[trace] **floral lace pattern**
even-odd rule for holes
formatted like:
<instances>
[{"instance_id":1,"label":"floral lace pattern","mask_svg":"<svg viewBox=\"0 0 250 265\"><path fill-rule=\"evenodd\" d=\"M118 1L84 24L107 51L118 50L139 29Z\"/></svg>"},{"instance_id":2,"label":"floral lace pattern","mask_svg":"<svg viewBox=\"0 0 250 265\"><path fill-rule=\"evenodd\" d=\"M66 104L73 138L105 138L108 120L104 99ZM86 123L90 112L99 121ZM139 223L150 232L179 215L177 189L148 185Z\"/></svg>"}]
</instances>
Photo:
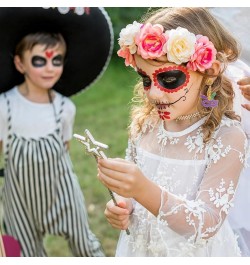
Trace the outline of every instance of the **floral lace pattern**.
<instances>
[{"instance_id":1,"label":"floral lace pattern","mask_svg":"<svg viewBox=\"0 0 250 265\"><path fill-rule=\"evenodd\" d=\"M170 143L172 145L177 144L179 142L179 138L177 137L172 136L167 134L165 130L164 131L163 123L164 122L162 122L159 128L159 130L157 134L158 143L160 144L160 143L165 146L166 146L167 143Z\"/></svg>"},{"instance_id":2,"label":"floral lace pattern","mask_svg":"<svg viewBox=\"0 0 250 265\"><path fill-rule=\"evenodd\" d=\"M160 212L156 218L135 200L134 205L134 211L131 217L130 236L121 237L117 253L121 255L126 252L125 256L236 256L240 256L240 251L237 245L237 240L226 219L229 210L233 205L233 198L239 175L244 163L246 162L247 142L239 123L224 117L221 125L214 133L211 141L205 144L203 143L202 122L195 124L183 131L174 134L166 131L163 126L145 126L143 132L134 142L130 141L130 146L127 151L127 157L136 162L144 174L162 188ZM128 155L133 150L133 155Z\"/></svg>"},{"instance_id":3,"label":"floral lace pattern","mask_svg":"<svg viewBox=\"0 0 250 265\"><path fill-rule=\"evenodd\" d=\"M225 182L222 178L221 181L220 185L218 189L217 188L215 193L212 188L210 188L209 193L210 197L210 201L213 201L217 208L220 207L221 209L221 211L224 211L227 215L228 213L228 209L233 206L232 201L233 200L229 200L229 196L234 194L235 193L234 189L234 185L232 181L230 183L228 188L226 190L225 186Z\"/></svg>"},{"instance_id":4,"label":"floral lace pattern","mask_svg":"<svg viewBox=\"0 0 250 265\"><path fill-rule=\"evenodd\" d=\"M194 136L188 136L186 141L184 145L187 146L188 151L190 152L196 149L197 148L196 152L200 152L200 153L202 152L204 147L203 138L203 132L202 134L201 129L200 127L197 131L197 134Z\"/></svg>"}]
</instances>

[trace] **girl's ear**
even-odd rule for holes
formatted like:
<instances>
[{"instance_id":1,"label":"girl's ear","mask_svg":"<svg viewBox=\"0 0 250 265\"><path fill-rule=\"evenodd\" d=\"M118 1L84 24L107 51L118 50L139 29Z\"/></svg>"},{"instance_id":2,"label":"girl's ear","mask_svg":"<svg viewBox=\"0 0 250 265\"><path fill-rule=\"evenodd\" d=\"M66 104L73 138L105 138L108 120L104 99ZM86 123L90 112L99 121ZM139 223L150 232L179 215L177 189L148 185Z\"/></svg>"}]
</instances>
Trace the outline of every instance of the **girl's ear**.
<instances>
[{"instance_id":1,"label":"girl's ear","mask_svg":"<svg viewBox=\"0 0 250 265\"><path fill-rule=\"evenodd\" d=\"M24 74L24 69L21 59L19 55L15 55L14 58L14 63L17 70L22 74Z\"/></svg>"},{"instance_id":2,"label":"girl's ear","mask_svg":"<svg viewBox=\"0 0 250 265\"><path fill-rule=\"evenodd\" d=\"M212 65L211 68L207 69L206 72L208 75L214 76L218 76L221 70L221 62L217 60L215 60Z\"/></svg>"}]
</instances>

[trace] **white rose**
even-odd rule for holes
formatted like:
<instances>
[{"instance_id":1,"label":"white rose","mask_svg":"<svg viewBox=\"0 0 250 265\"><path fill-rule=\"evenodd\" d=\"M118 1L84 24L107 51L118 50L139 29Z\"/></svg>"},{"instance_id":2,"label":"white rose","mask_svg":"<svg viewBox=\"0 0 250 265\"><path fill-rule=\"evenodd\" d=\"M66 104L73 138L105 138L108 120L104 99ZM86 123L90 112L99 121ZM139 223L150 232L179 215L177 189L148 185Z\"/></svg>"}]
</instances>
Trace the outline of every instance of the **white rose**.
<instances>
[{"instance_id":1,"label":"white rose","mask_svg":"<svg viewBox=\"0 0 250 265\"><path fill-rule=\"evenodd\" d=\"M135 43L135 37L138 32L139 32L142 25L142 24L139 23L135 21L132 23L134 24L130 24L125 27L127 28L123 28L120 33L119 36L120 36L119 40L119 44L122 48L123 47L125 46L129 48L131 54L133 54L137 51L137 47Z\"/></svg>"},{"instance_id":2,"label":"white rose","mask_svg":"<svg viewBox=\"0 0 250 265\"><path fill-rule=\"evenodd\" d=\"M194 34L189 32L188 30L184 28L178 27L177 29L173 29L167 32L169 38L167 42L164 46L163 48L164 50L167 54L168 61L173 62L178 65L189 61L190 57L194 54L195 50L195 48L196 38Z\"/></svg>"}]
</instances>

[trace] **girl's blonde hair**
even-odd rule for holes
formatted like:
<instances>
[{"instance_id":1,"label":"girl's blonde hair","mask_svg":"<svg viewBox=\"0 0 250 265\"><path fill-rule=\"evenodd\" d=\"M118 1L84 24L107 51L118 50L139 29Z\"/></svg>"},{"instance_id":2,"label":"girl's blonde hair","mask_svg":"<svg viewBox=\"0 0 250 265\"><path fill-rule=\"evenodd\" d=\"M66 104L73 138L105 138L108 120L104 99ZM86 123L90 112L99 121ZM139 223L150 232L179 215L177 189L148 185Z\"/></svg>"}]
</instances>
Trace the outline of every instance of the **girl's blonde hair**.
<instances>
[{"instance_id":1,"label":"girl's blonde hair","mask_svg":"<svg viewBox=\"0 0 250 265\"><path fill-rule=\"evenodd\" d=\"M208 37L209 39L214 45L217 51L217 58L222 64L221 72L217 75L212 87L213 92L217 92L215 99L219 101L218 107L207 109L201 105L201 99L198 99L198 110L203 116L207 115L209 117L203 125L204 142L208 141L216 127L220 124L223 115L236 120L240 120L233 110L233 103L234 93L232 84L229 80L223 73L226 68L228 63L235 61L239 57L240 48L238 43L233 37L209 12L206 8L194 7L179 7L175 8L165 8L151 12L148 12L142 20L142 23L150 22L152 24L161 24L164 28L166 30L176 29L177 27L181 27L185 28L196 35L200 34ZM131 111L131 118L133 121L133 126L137 126L133 130L133 132L139 133L146 118L154 112L154 107L146 98L141 80L135 87L133 100L134 104ZM205 70L205 73L201 73L204 77L201 86L200 93L206 95L208 88L206 82L210 76Z\"/></svg>"}]
</instances>

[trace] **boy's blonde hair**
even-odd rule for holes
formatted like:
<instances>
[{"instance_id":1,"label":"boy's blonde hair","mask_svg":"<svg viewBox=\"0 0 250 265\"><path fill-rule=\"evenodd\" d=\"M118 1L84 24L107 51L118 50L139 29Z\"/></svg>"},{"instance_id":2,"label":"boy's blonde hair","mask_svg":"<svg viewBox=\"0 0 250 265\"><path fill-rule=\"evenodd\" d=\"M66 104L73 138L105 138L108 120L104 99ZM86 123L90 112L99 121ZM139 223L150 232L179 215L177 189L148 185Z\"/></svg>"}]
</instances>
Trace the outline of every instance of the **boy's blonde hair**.
<instances>
[{"instance_id":1,"label":"boy's blonde hair","mask_svg":"<svg viewBox=\"0 0 250 265\"><path fill-rule=\"evenodd\" d=\"M160 24L164 27L164 31L174 29L181 27L185 28L196 35L200 34L208 37L209 39L214 45L217 51L217 58L222 64L221 72L217 75L212 87L213 92L216 92L216 100L219 100L218 107L206 109L202 106L200 97L197 100L197 107L201 115L207 115L209 117L203 125L204 142L208 141L216 127L220 124L223 115L236 120L240 120L233 110L233 103L234 93L232 83L223 74L228 64L238 59L240 49L239 45L233 37L209 12L206 8L194 7L178 7L176 8L167 8L159 9L155 11L147 13L141 22L144 23L149 22L152 24ZM154 107L146 98L141 80L135 87L133 100L134 104L131 111L131 118L136 128L132 128L138 133L141 131L143 123L148 116L154 112ZM206 72L201 73L204 77L201 85L200 94L207 94L208 86L206 84L207 79L211 76Z\"/></svg>"}]
</instances>

